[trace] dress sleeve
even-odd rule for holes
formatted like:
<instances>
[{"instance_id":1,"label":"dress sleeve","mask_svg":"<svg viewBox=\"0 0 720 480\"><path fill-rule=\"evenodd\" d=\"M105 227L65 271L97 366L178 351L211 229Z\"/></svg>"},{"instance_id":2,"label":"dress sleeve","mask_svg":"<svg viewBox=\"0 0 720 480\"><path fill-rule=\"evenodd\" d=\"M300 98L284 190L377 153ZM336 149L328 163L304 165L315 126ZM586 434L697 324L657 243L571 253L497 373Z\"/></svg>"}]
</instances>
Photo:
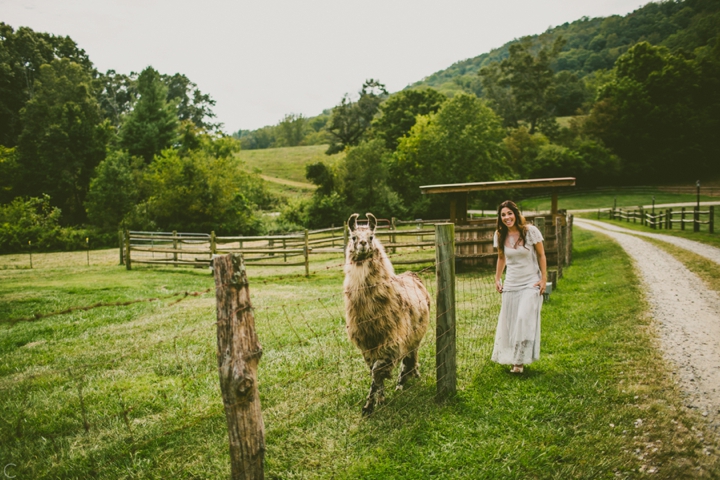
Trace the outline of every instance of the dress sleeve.
<instances>
[{"instance_id":1,"label":"dress sleeve","mask_svg":"<svg viewBox=\"0 0 720 480\"><path fill-rule=\"evenodd\" d=\"M538 228L533 225L528 225L526 236L527 244L532 245L543 242L543 237L541 233Z\"/></svg>"},{"instance_id":2,"label":"dress sleeve","mask_svg":"<svg viewBox=\"0 0 720 480\"><path fill-rule=\"evenodd\" d=\"M499 243L498 237L499 239L498 231L496 230L493 236L493 247L495 248L499 248Z\"/></svg>"}]
</instances>

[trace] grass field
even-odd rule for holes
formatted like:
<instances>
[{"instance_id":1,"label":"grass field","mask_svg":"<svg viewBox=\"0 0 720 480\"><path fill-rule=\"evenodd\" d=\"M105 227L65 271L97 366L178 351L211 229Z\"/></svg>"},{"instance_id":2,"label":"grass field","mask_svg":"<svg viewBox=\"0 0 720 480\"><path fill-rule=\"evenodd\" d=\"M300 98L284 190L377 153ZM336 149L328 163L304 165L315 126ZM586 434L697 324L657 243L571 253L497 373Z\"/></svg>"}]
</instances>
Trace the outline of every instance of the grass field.
<instances>
[{"instance_id":1,"label":"grass field","mask_svg":"<svg viewBox=\"0 0 720 480\"><path fill-rule=\"evenodd\" d=\"M263 175L309 184L305 176L305 165L320 162L328 163L343 155L342 153L332 156L324 155L328 145L313 145L311 146L289 147L253 150L243 150L238 153L238 157L246 163L250 169L258 169Z\"/></svg>"},{"instance_id":2,"label":"grass field","mask_svg":"<svg viewBox=\"0 0 720 480\"><path fill-rule=\"evenodd\" d=\"M659 189L645 189L641 192L635 192L622 189L616 191L594 192L579 194L564 194L560 192L558 196L558 208L571 210L582 209L599 209L612 208L616 204L618 208L637 208L641 205L652 205L653 195L657 204L695 202L697 198L695 195L670 193L664 192ZM525 210L550 210L551 200L549 196L519 201L519 205ZM701 195L699 200L719 202L720 198Z\"/></svg>"},{"instance_id":3,"label":"grass field","mask_svg":"<svg viewBox=\"0 0 720 480\"><path fill-rule=\"evenodd\" d=\"M370 381L360 356L348 343L344 334L340 263L332 257L309 278L282 270L249 271L258 332L264 349L259 372L261 400L266 428L266 476L270 478L640 478L652 472L654 478L711 478L719 473L716 454L702 441L702 422L686 409L658 352L644 302L628 258L611 240L577 229L573 262L543 310L543 357L519 378L488 361L499 299L491 290L492 271L462 271L458 281L459 393L450 403L435 403L433 327L420 350L423 377L404 393L389 392L387 405L366 421L358 414ZM117 265L117 251L91 252L91 267L77 254L49 254L37 258L34 270L22 268L22 255L16 267L0 270L0 462L19 478L227 478L229 470L226 428L216 371L213 282L208 270L137 268L129 272ZM159 299L120 307L104 307L15 323L9 320L78 306L152 298ZM432 291L433 272L421 273Z\"/></svg>"}]
</instances>

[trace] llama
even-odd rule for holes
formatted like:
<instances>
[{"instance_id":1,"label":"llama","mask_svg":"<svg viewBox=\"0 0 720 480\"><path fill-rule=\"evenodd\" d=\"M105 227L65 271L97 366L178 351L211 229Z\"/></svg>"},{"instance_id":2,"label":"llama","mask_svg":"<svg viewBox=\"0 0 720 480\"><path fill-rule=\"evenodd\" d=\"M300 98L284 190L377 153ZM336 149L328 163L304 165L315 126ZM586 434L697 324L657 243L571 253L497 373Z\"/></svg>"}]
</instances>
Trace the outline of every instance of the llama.
<instances>
[{"instance_id":1,"label":"llama","mask_svg":"<svg viewBox=\"0 0 720 480\"><path fill-rule=\"evenodd\" d=\"M396 388L401 390L410 376L419 377L418 350L429 323L430 297L420 278L413 271L395 275L393 267L383 247L375 235L377 220L371 213L367 213L368 225L357 225L358 214L351 215L348 221L350 235L346 252L344 289L347 333L350 340L361 352L371 372L372 380L370 391L362 411L363 416L370 415L376 406L384 401L384 381L390 378L395 367L402 360Z\"/></svg>"}]
</instances>

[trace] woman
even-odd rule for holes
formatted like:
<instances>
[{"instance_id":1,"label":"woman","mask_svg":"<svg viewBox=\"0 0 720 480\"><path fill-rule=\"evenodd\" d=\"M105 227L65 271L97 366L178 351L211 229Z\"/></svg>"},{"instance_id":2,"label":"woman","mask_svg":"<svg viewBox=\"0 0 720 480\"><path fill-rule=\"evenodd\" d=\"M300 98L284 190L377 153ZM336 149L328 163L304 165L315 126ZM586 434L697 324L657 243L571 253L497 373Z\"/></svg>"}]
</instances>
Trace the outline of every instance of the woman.
<instances>
[{"instance_id":1,"label":"woman","mask_svg":"<svg viewBox=\"0 0 720 480\"><path fill-rule=\"evenodd\" d=\"M540 313L547 280L547 268L542 233L533 225L527 224L514 202L505 200L498 208L497 228L493 243L498 250L498 256L495 280L496 290L502 294L502 305L499 317L492 357L493 362L512 366L511 373L522 373L524 365L539 359L540 343ZM501 279L502 273L507 268L504 285Z\"/></svg>"}]
</instances>

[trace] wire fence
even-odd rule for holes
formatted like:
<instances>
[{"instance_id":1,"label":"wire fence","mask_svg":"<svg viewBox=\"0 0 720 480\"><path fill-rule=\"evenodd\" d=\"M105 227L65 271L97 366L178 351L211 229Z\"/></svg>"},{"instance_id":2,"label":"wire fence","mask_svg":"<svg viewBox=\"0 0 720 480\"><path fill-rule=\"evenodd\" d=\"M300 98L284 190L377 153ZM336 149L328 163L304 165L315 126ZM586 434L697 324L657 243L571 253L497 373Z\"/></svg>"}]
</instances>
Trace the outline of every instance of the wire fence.
<instances>
[{"instance_id":1,"label":"wire fence","mask_svg":"<svg viewBox=\"0 0 720 480\"><path fill-rule=\"evenodd\" d=\"M226 452L227 430L219 388L215 341L215 305L211 289L174 293L165 296L79 306L33 316L5 320L10 329L38 322L60 322L52 328L73 328L70 319L81 315L88 322L96 312L113 312L123 318L101 339L88 338L82 352L56 356L52 353L14 373L5 372L0 381L2 399L1 432L7 446L0 455L4 464L18 464L15 474L58 476L106 475L143 457L139 452L161 453L170 446L181 451L197 450L198 437L209 446L202 477L219 477L227 475L227 456L216 457L217 451ZM319 289L297 288L284 282L250 284L255 321L263 349L259 372L259 391L266 431L266 457L268 475L279 478L304 477L320 468L325 476L334 476L373 449L374 440L391 425L401 425L410 417L417 417L436 401L436 341L436 265L412 265L432 297L429 329L419 347L421 377L402 390L394 391L394 383L389 382L386 399L366 422L359 415L370 385L370 373L360 351L348 341L345 324L344 296L339 284ZM494 291L493 272L481 269L458 273L455 280L457 340L457 378L459 389L469 384L489 361L501 297ZM183 301L201 301L205 322L183 317ZM164 475L192 476L192 464L179 461L176 471L166 464L161 467ZM132 322L146 305L152 305L153 326ZM418 248L388 255L395 262L430 251ZM340 278L344 261L322 267L334 279ZM135 345L127 337L151 337ZM24 349L43 348L29 341ZM48 455L40 461L33 450ZM41 466L31 465L34 458Z\"/></svg>"}]
</instances>

